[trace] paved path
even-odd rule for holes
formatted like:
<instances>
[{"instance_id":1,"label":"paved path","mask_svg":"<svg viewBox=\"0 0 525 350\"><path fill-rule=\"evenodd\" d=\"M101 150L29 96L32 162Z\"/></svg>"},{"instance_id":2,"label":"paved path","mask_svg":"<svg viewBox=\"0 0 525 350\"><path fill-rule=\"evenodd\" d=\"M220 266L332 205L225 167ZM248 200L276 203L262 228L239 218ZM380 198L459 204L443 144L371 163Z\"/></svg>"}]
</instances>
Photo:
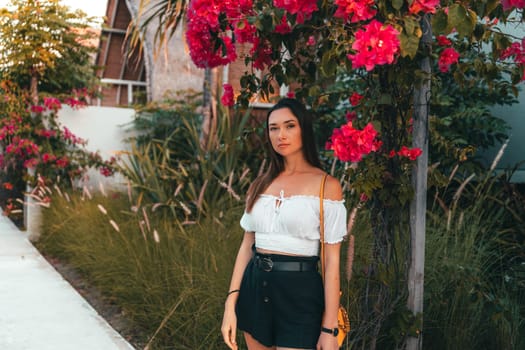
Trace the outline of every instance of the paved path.
<instances>
[{"instance_id":1,"label":"paved path","mask_svg":"<svg viewBox=\"0 0 525 350\"><path fill-rule=\"evenodd\" d=\"M11 221L0 213L0 350L129 350L133 349L76 291L40 254L27 238L26 234L18 230Z\"/></svg>"}]
</instances>

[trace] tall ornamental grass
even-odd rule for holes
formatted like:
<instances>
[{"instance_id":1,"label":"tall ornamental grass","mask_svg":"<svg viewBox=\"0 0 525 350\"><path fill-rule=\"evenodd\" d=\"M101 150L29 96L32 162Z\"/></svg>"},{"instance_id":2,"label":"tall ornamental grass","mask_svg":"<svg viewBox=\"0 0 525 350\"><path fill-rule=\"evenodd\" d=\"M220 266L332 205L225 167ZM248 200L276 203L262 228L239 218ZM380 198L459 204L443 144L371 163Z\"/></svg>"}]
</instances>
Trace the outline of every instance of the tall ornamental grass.
<instances>
[{"instance_id":1,"label":"tall ornamental grass","mask_svg":"<svg viewBox=\"0 0 525 350\"><path fill-rule=\"evenodd\" d=\"M525 220L524 197L518 190L518 186L509 184L504 174L499 176L491 176L487 173L479 178L472 176L452 184L435 195L435 204L428 216L426 251L424 329L424 349L509 349L525 349L525 261L524 256Z\"/></svg>"},{"instance_id":2,"label":"tall ornamental grass","mask_svg":"<svg viewBox=\"0 0 525 350\"><path fill-rule=\"evenodd\" d=\"M106 197L100 194L90 198L80 194L59 195L55 191L50 208L44 209L42 235L38 243L38 248L50 255L66 261L73 267L82 272L85 278L105 295L123 308L142 344L150 349L221 349L220 322L223 310L223 305L236 252L243 237L238 222L243 209L239 206L230 208L219 221L204 221L191 225L181 225L163 216L152 215L151 209L134 212L126 195L116 193Z\"/></svg>"}]
</instances>

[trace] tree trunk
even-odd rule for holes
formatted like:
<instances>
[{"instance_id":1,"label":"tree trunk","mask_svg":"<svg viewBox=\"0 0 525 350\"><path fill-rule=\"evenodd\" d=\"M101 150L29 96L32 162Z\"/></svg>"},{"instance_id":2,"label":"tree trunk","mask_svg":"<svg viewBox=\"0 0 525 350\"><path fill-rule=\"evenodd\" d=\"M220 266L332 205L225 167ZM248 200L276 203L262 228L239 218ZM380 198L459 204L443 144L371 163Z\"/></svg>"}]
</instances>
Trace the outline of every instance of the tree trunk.
<instances>
[{"instance_id":1,"label":"tree trunk","mask_svg":"<svg viewBox=\"0 0 525 350\"><path fill-rule=\"evenodd\" d=\"M430 91L430 69L431 31L430 16L426 15L421 22L423 34L422 43L426 54L420 63L420 68L426 76L419 86L415 87L414 96L413 139L413 147L418 147L424 152L418 158L412 172L412 183L415 195L410 207L411 256L408 280L408 307L416 317L420 317L421 321L420 328L422 328L422 320L424 292L424 272L425 252L426 210L428 159L428 122ZM406 350L415 350L422 349L422 335L420 331L416 336L408 336Z\"/></svg>"},{"instance_id":2,"label":"tree trunk","mask_svg":"<svg viewBox=\"0 0 525 350\"><path fill-rule=\"evenodd\" d=\"M31 100L34 105L37 105L39 101L38 94L38 76L34 71L31 75L30 86L30 92Z\"/></svg>"},{"instance_id":3,"label":"tree trunk","mask_svg":"<svg viewBox=\"0 0 525 350\"><path fill-rule=\"evenodd\" d=\"M201 128L200 144L203 149L207 149L213 143L212 138L214 135L216 127L216 119L217 115L216 110L216 97L213 88L216 87L217 77L217 69L206 68L205 70L203 86L203 109L202 113L203 117Z\"/></svg>"}]
</instances>

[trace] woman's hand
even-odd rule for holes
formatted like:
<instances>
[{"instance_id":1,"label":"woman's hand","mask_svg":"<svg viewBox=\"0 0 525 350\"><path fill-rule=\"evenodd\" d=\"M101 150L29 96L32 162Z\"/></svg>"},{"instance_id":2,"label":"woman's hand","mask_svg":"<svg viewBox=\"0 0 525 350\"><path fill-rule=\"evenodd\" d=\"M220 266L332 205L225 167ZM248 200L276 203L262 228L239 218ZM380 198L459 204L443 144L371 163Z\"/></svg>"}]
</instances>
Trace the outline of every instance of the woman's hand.
<instances>
[{"instance_id":1,"label":"woman's hand","mask_svg":"<svg viewBox=\"0 0 525 350\"><path fill-rule=\"evenodd\" d=\"M237 318L235 312L235 303L230 303L228 299L226 302L221 329L224 341L229 348L233 350L237 350L238 348L236 341Z\"/></svg>"},{"instance_id":2,"label":"woman's hand","mask_svg":"<svg viewBox=\"0 0 525 350\"><path fill-rule=\"evenodd\" d=\"M331 334L325 333L326 332L321 332L316 348L316 350L339 350L338 342L337 341L337 337L336 337Z\"/></svg>"}]
</instances>

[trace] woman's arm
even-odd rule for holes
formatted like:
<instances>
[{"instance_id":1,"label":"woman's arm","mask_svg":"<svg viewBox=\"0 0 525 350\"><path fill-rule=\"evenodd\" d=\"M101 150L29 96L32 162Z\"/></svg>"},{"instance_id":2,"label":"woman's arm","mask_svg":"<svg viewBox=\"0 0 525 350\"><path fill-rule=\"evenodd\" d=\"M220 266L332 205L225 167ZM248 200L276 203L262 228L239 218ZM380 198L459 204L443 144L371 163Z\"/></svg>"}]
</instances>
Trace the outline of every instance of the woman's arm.
<instances>
[{"instance_id":1,"label":"woman's arm","mask_svg":"<svg viewBox=\"0 0 525 350\"><path fill-rule=\"evenodd\" d=\"M325 304L325 310L322 322L322 327L332 329L337 328L338 324L338 310L340 303L340 274L339 270L340 262L340 251L341 243L335 244L325 244L325 278L324 282ZM338 349L336 337L331 334L321 332L318 349Z\"/></svg>"},{"instance_id":2,"label":"woman's arm","mask_svg":"<svg viewBox=\"0 0 525 350\"><path fill-rule=\"evenodd\" d=\"M227 295L225 303L225 308L221 330L226 345L231 349L237 349L236 338L237 319L235 313L235 307L238 296L238 292L232 292L240 289L241 282L245 269L253 254L252 247L255 241L255 236L253 232L245 232L241 245L238 252L233 270L230 286L228 291L233 293Z\"/></svg>"},{"instance_id":3,"label":"woman's arm","mask_svg":"<svg viewBox=\"0 0 525 350\"><path fill-rule=\"evenodd\" d=\"M324 243L325 255L324 269L325 269L324 285L325 303L325 311L323 315L322 327L330 329L338 328L338 310L340 303L340 253L341 243L331 244ZM337 179L330 176L327 179L324 198L334 200L341 200L343 196L341 186ZM332 334L321 332L318 344L317 349L327 350L338 349L337 338Z\"/></svg>"}]
</instances>

